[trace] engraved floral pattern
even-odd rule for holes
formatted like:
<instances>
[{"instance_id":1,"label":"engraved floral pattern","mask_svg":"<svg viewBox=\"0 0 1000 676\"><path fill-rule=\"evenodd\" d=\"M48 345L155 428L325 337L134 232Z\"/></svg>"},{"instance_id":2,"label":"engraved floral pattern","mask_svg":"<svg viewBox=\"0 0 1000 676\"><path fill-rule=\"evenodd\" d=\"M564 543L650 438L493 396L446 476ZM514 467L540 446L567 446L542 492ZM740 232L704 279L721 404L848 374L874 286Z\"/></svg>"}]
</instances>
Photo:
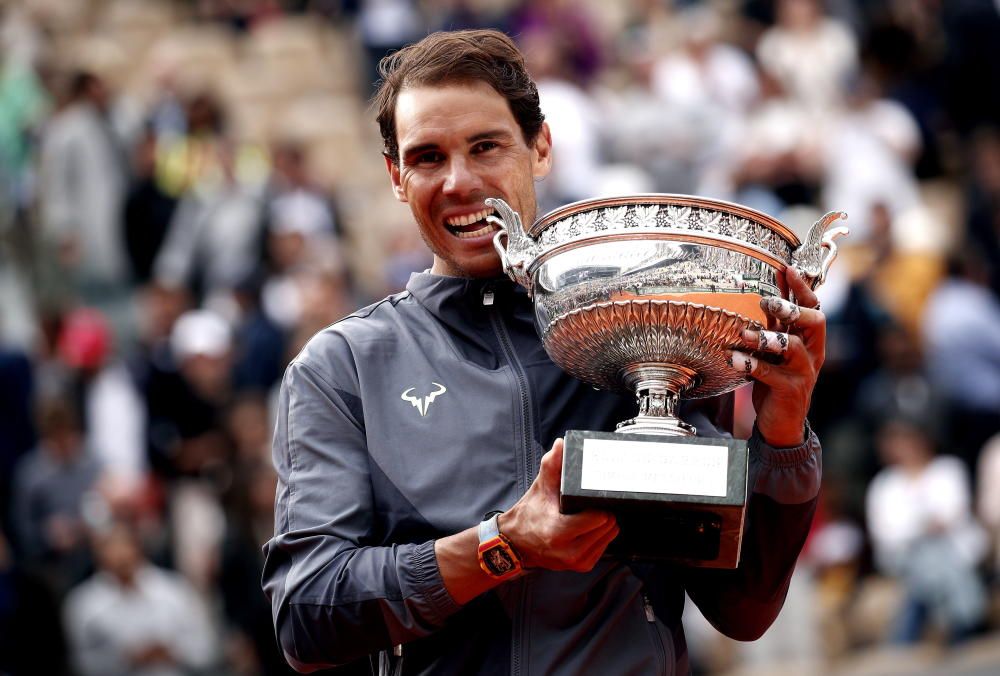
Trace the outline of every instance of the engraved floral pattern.
<instances>
[{"instance_id":1,"label":"engraved floral pattern","mask_svg":"<svg viewBox=\"0 0 1000 676\"><path fill-rule=\"evenodd\" d=\"M698 227L694 229L715 234L720 232L722 214L717 211L698 209Z\"/></svg>"},{"instance_id":2,"label":"engraved floral pattern","mask_svg":"<svg viewBox=\"0 0 1000 676\"><path fill-rule=\"evenodd\" d=\"M621 207L617 207L605 209L604 212L605 221L608 229L623 229L625 226L625 217L628 210L628 206L623 206Z\"/></svg>"},{"instance_id":3,"label":"engraved floral pattern","mask_svg":"<svg viewBox=\"0 0 1000 676\"><path fill-rule=\"evenodd\" d=\"M698 231L731 237L766 250L782 260L790 260L792 245L779 234L766 226L743 217L718 210L677 205L638 204L613 207L596 208L580 212L549 225L537 238L544 248L552 247L572 239L600 232L638 228L645 229L669 229Z\"/></svg>"},{"instance_id":4,"label":"engraved floral pattern","mask_svg":"<svg viewBox=\"0 0 1000 676\"><path fill-rule=\"evenodd\" d=\"M581 230L578 216L574 216L569 219L568 232L569 236L574 237L579 235Z\"/></svg>"},{"instance_id":5,"label":"engraved floral pattern","mask_svg":"<svg viewBox=\"0 0 1000 676\"><path fill-rule=\"evenodd\" d=\"M576 218L579 225L585 232L589 232L595 229L600 230L607 230L607 225L603 221L599 221L598 217L599 213L596 209L578 214Z\"/></svg>"},{"instance_id":6,"label":"engraved floral pattern","mask_svg":"<svg viewBox=\"0 0 1000 676\"><path fill-rule=\"evenodd\" d=\"M657 215L659 211L659 205L653 205L647 206L639 205L635 207L637 227L644 228L657 228Z\"/></svg>"},{"instance_id":7,"label":"engraved floral pattern","mask_svg":"<svg viewBox=\"0 0 1000 676\"><path fill-rule=\"evenodd\" d=\"M671 206L667 208L667 227L681 229L688 229L691 212L691 207L685 207Z\"/></svg>"}]
</instances>

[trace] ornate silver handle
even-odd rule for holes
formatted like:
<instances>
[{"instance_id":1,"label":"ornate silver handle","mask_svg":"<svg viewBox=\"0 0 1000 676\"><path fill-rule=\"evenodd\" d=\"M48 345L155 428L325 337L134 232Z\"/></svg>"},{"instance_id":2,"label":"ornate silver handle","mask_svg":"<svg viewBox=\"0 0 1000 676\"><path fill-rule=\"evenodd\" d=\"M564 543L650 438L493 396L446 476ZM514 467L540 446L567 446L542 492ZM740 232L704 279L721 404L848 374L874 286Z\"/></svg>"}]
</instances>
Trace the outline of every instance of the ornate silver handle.
<instances>
[{"instance_id":1,"label":"ornate silver handle","mask_svg":"<svg viewBox=\"0 0 1000 676\"><path fill-rule=\"evenodd\" d=\"M514 281L522 286L532 295L532 282L527 272L529 264L539 254L539 247L526 233L519 214L500 198L487 198L484 203L498 212L500 217L491 214L485 219L489 223L497 225L500 229L494 236L493 242L501 261L503 271Z\"/></svg>"},{"instance_id":2,"label":"ornate silver handle","mask_svg":"<svg viewBox=\"0 0 1000 676\"><path fill-rule=\"evenodd\" d=\"M829 228L836 220L848 218L845 212L829 212L811 226L803 244L792 252L792 265L798 269L810 282L811 286L815 289L825 281L828 270L838 255L838 249L835 238L849 234L849 228L845 225Z\"/></svg>"}]
</instances>

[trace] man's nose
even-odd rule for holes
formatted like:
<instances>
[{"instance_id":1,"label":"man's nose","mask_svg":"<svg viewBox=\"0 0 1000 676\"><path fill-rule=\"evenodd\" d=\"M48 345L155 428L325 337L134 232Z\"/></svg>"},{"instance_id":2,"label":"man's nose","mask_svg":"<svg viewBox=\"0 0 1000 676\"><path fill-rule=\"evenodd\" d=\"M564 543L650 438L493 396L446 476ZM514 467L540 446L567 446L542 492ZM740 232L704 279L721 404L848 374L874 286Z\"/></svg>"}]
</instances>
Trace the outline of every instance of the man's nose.
<instances>
[{"instance_id":1,"label":"man's nose","mask_svg":"<svg viewBox=\"0 0 1000 676\"><path fill-rule=\"evenodd\" d=\"M471 191L478 190L481 186L481 181L478 174L471 165L467 158L463 157L455 157L450 161L443 189L446 194L466 194Z\"/></svg>"}]
</instances>

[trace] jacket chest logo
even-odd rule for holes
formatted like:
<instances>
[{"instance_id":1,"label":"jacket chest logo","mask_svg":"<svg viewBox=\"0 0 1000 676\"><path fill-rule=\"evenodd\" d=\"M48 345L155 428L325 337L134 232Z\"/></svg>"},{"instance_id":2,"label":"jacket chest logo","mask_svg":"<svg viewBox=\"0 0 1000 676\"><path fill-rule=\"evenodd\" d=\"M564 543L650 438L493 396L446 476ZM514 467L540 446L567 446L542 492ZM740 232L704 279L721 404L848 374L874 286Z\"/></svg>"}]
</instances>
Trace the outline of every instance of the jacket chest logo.
<instances>
[{"instance_id":1,"label":"jacket chest logo","mask_svg":"<svg viewBox=\"0 0 1000 676\"><path fill-rule=\"evenodd\" d=\"M440 395L448 391L444 385L433 381L432 384L437 389L423 396L415 396L412 394L417 388L411 387L401 393L401 399L410 402L419 412L421 417L425 416L431 403Z\"/></svg>"}]
</instances>

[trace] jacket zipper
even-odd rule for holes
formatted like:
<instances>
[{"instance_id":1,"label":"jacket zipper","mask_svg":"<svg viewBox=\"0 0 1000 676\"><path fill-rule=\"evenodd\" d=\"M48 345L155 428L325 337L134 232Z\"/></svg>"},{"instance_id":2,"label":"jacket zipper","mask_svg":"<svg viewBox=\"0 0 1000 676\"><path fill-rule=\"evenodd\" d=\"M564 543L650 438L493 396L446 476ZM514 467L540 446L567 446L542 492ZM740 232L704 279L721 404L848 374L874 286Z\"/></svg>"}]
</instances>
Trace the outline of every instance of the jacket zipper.
<instances>
[{"instance_id":1,"label":"jacket zipper","mask_svg":"<svg viewBox=\"0 0 1000 676\"><path fill-rule=\"evenodd\" d=\"M649 629L652 635L652 640L657 649L660 660L660 668L657 673L667 673L667 662L666 649L658 627L654 609L647 595L643 594L642 599L644 612Z\"/></svg>"},{"instance_id":2,"label":"jacket zipper","mask_svg":"<svg viewBox=\"0 0 1000 676\"><path fill-rule=\"evenodd\" d=\"M506 328L500 319L499 314L494 303L495 293L491 284L484 288L483 299L484 305L490 308L490 318L495 334L500 342L501 348L516 377L521 408L521 415L522 441L524 449L522 471L518 478L519 489L522 494L528 489L528 479L532 474L534 467L533 436L533 426L531 412L531 402L526 375L514 349Z\"/></svg>"},{"instance_id":3,"label":"jacket zipper","mask_svg":"<svg viewBox=\"0 0 1000 676\"><path fill-rule=\"evenodd\" d=\"M534 468L533 449L533 430L530 393L525 372L517 356L506 328L503 324L494 303L495 293L492 284L486 284L483 294L483 305L489 308L490 321L505 357L511 367L516 379L521 407L521 422L523 454L521 470L518 477L518 487L521 494L527 491L529 478ZM521 654L527 628L526 613L528 602L528 581L523 579L514 583L519 585L517 607L512 628L511 676L518 676L522 673Z\"/></svg>"}]
</instances>

